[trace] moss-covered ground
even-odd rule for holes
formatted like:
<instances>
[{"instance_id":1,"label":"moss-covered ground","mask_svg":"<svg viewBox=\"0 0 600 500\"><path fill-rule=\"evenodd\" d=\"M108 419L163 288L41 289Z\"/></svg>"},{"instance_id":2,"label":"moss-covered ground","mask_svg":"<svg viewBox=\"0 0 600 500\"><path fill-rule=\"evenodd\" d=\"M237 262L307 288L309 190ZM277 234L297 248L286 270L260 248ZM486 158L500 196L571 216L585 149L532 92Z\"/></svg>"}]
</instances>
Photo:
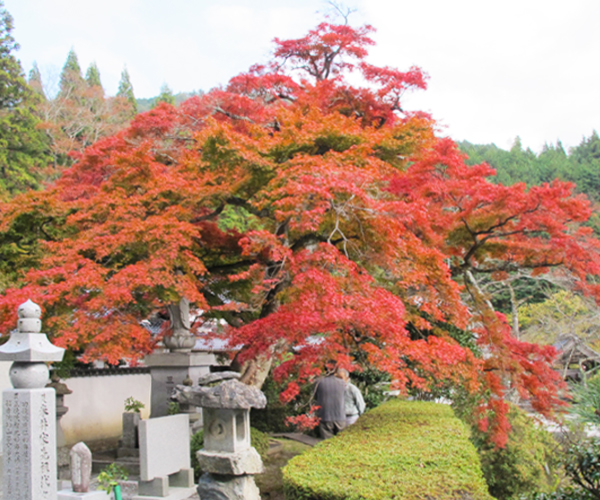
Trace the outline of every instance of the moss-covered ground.
<instances>
[{"instance_id":1,"label":"moss-covered ground","mask_svg":"<svg viewBox=\"0 0 600 500\"><path fill-rule=\"evenodd\" d=\"M280 445L274 453L270 453L264 461L265 469L265 473L255 477L256 483L260 490L262 500L284 500L283 485L283 480L281 470L287 463L292 458L310 449L310 446L295 441L283 439L272 439Z\"/></svg>"}]
</instances>

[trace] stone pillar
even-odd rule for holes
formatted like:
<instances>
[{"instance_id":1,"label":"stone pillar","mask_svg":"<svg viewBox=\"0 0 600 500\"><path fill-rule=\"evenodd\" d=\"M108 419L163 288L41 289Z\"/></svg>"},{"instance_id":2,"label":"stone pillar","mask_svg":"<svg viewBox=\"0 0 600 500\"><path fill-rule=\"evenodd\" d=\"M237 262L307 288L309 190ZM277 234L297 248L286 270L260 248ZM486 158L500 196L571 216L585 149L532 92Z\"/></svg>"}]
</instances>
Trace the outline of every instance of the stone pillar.
<instances>
[{"instance_id":1,"label":"stone pillar","mask_svg":"<svg viewBox=\"0 0 600 500\"><path fill-rule=\"evenodd\" d=\"M57 452L57 458L58 480L65 480L70 478L70 453L69 448L66 444L64 433L61 424L62 417L68 412L68 408L64 404L64 396L73 393L64 383L60 382L58 375L53 371L50 376L51 382L45 387L54 389L56 394L56 430Z\"/></svg>"},{"instance_id":2,"label":"stone pillar","mask_svg":"<svg viewBox=\"0 0 600 500\"><path fill-rule=\"evenodd\" d=\"M263 463L257 451L251 446L249 414L251 407L264 408L266 404L266 398L260 390L242 383L235 379L230 379L212 387L177 387L175 398L180 401L195 404L203 408L204 432L204 448L197 453L200 468L205 472L200 478L197 489L199 497L203 499L260 500L260 494L252 476L264 472Z\"/></svg>"},{"instance_id":3,"label":"stone pillar","mask_svg":"<svg viewBox=\"0 0 600 500\"><path fill-rule=\"evenodd\" d=\"M149 354L144 361L145 365L150 368L152 384L151 389L151 419L168 415L168 408L171 401L171 396L177 385L182 385L187 378L196 381L202 376L210 372L210 366L218 364L215 354L206 352L165 352ZM200 413L190 413L190 424L200 418Z\"/></svg>"},{"instance_id":4,"label":"stone pillar","mask_svg":"<svg viewBox=\"0 0 600 500\"><path fill-rule=\"evenodd\" d=\"M13 361L10 371L10 377L13 388L3 391L3 453L4 457L3 498L7 500L55 500L57 496L56 432L56 398L54 389L45 387L49 380L49 372L46 362L61 361L65 350L51 344L45 334L41 333L41 308L29 300L18 308L18 329L0 349L0 361Z\"/></svg>"}]
</instances>

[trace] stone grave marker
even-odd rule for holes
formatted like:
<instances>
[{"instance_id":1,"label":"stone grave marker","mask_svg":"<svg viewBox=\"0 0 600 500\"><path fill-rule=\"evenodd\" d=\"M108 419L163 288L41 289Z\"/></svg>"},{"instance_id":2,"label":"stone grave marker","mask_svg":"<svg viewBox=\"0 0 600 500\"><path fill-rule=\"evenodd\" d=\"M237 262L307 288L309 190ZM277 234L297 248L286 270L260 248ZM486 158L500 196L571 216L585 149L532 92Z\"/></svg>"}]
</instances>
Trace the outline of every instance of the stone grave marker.
<instances>
[{"instance_id":1,"label":"stone grave marker","mask_svg":"<svg viewBox=\"0 0 600 500\"><path fill-rule=\"evenodd\" d=\"M191 468L190 449L189 418L187 414L180 414L171 416L141 420L138 425L140 453L140 478L138 494L133 500L148 500L152 499L177 500L189 498L194 492L193 469Z\"/></svg>"},{"instance_id":2,"label":"stone grave marker","mask_svg":"<svg viewBox=\"0 0 600 500\"><path fill-rule=\"evenodd\" d=\"M70 500L74 499L91 500L107 500L111 497L104 490L89 491L91 481L92 463L92 455L90 450L83 442L79 442L70 449L70 462L71 480L72 488L58 491L58 500Z\"/></svg>"}]
</instances>

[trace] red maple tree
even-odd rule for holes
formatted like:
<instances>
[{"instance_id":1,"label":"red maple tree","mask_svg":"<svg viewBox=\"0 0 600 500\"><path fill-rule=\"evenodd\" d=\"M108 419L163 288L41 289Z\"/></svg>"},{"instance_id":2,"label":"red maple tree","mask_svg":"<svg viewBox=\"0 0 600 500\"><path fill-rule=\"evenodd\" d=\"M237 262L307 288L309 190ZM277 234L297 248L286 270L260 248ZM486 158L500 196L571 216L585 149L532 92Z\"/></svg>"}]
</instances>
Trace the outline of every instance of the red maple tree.
<instances>
[{"instance_id":1,"label":"red maple tree","mask_svg":"<svg viewBox=\"0 0 600 500\"><path fill-rule=\"evenodd\" d=\"M505 391L514 388L544 413L557 403L558 376L549 368L554 350L514 339L504 317L496 313L477 285L478 274L500 279L515 269L531 268L535 273L562 272L571 274L584 292L600 297L598 243L582 225L591 214L588 201L571 193L572 186L558 182L527 190L524 185L505 187L486 180L494 172L485 165L467 167L452 140L435 137L433 120L427 114L403 112L400 105L404 92L426 87L426 75L417 67L405 72L365 63L372 28L322 23L302 39L277 41L273 61L233 78L228 85L174 107L164 104L136 118L130 127L87 148L70 170L46 192L29 193L0 207L0 231L19 243L15 231L36 231L35 265L23 275L22 286L6 290L0 299L0 325L5 333L14 326L16 306L28 297L44 306L44 323L58 345L83 351L84 359L101 358L113 362L140 357L154 348L154 341L139 321L185 297L204 313L200 322L219 317L229 325L222 334L241 349L237 361L246 362L245 381L260 384L275 359L274 377L290 382L282 398L293 399L304 381L311 380L332 357L351 370L365 363L390 373L395 388L429 390L435 387L460 387L479 398L478 412L501 446L507 434ZM368 86L355 88L346 79L351 71L361 74Z\"/></svg>"}]
</instances>

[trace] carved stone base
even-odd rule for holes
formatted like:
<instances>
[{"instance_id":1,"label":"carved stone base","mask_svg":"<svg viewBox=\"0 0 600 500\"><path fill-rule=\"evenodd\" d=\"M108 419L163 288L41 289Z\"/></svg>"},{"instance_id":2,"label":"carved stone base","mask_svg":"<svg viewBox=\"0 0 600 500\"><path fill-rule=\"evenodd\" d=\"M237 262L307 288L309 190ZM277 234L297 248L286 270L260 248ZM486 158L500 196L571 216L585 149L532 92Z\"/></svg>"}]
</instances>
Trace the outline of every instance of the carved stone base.
<instances>
[{"instance_id":1,"label":"carved stone base","mask_svg":"<svg viewBox=\"0 0 600 500\"><path fill-rule=\"evenodd\" d=\"M222 452L224 453L207 451L203 449L197 452L197 457L201 470L210 473L224 475L231 475L240 476L246 474L259 474L264 472L264 467L260 456L254 447L249 449L235 453Z\"/></svg>"},{"instance_id":2,"label":"carved stone base","mask_svg":"<svg viewBox=\"0 0 600 500\"><path fill-rule=\"evenodd\" d=\"M198 484L197 491L201 500L260 500L260 492L254 481L253 476L243 475L245 476L228 476L205 473L201 477Z\"/></svg>"}]
</instances>

